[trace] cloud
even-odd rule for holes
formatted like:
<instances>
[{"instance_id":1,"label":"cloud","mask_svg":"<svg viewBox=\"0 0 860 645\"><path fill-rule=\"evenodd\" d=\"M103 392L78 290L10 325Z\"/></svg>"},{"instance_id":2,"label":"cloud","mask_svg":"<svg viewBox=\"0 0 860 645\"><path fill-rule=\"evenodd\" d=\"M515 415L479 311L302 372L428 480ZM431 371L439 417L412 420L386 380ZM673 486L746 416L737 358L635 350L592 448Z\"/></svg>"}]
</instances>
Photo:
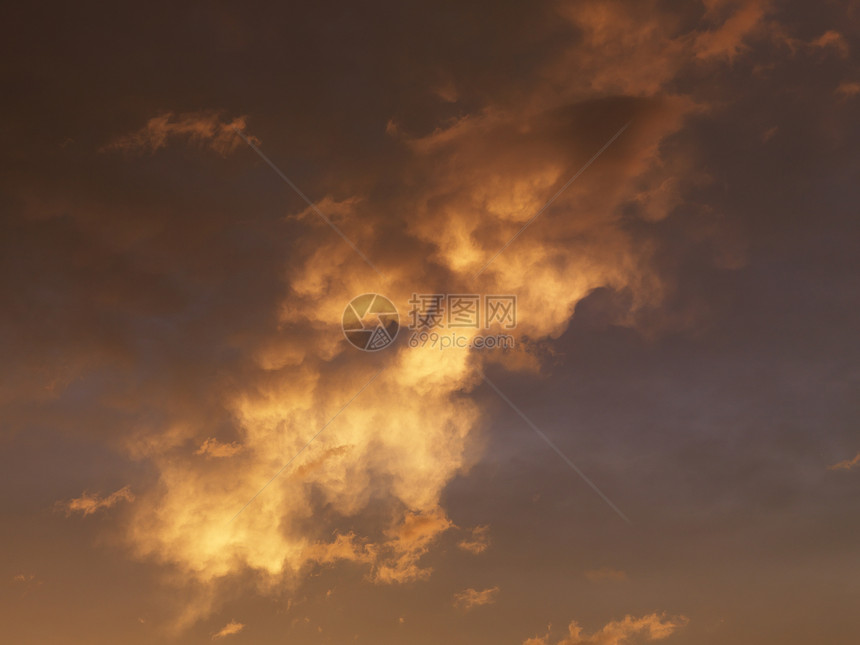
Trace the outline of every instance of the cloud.
<instances>
[{"instance_id":1,"label":"cloud","mask_svg":"<svg viewBox=\"0 0 860 645\"><path fill-rule=\"evenodd\" d=\"M627 579L627 574L623 571L607 567L603 567L598 569L586 571L585 574L586 578L593 582L606 581L622 581Z\"/></svg>"},{"instance_id":2,"label":"cloud","mask_svg":"<svg viewBox=\"0 0 860 645\"><path fill-rule=\"evenodd\" d=\"M577 622L571 622L568 628L568 636L558 641L555 645L625 645L631 642L631 638L642 635L646 640L653 641L666 639L688 623L687 619L682 616L671 618L654 613L638 618L628 615L624 619L607 623L604 627L590 635L585 634ZM522 645L550 645L550 636L528 638Z\"/></svg>"},{"instance_id":3,"label":"cloud","mask_svg":"<svg viewBox=\"0 0 860 645\"><path fill-rule=\"evenodd\" d=\"M220 442L215 438L209 438L206 439L194 453L196 455L203 455L207 457L218 458L232 457L237 454L242 450L242 446L238 442L224 443Z\"/></svg>"},{"instance_id":4,"label":"cloud","mask_svg":"<svg viewBox=\"0 0 860 645\"><path fill-rule=\"evenodd\" d=\"M70 516L75 513L80 513L84 516L90 515L104 509L108 509L123 501L131 502L135 500L135 496L131 491L129 486L125 486L104 498L96 494L90 494L85 491L80 497L62 502L58 502L58 506L65 509L66 515Z\"/></svg>"},{"instance_id":5,"label":"cloud","mask_svg":"<svg viewBox=\"0 0 860 645\"><path fill-rule=\"evenodd\" d=\"M826 468L829 470L850 470L856 467L860 466L860 452L855 457L849 460L845 460L829 466Z\"/></svg>"},{"instance_id":6,"label":"cloud","mask_svg":"<svg viewBox=\"0 0 860 645\"><path fill-rule=\"evenodd\" d=\"M34 573L28 573L22 572L13 576L11 580L14 585L24 588L23 594L26 595L42 586L43 581L37 577Z\"/></svg>"},{"instance_id":7,"label":"cloud","mask_svg":"<svg viewBox=\"0 0 860 645\"><path fill-rule=\"evenodd\" d=\"M242 116L229 120L223 120L219 111L201 112L185 113L178 115L168 112L152 118L139 130L116 139L104 147L103 151L114 151L152 153L167 146L171 141L185 141L194 145L206 147L222 155L226 155L244 143L235 130L245 131L246 117ZM258 139L248 137L256 143L260 143Z\"/></svg>"},{"instance_id":8,"label":"cloud","mask_svg":"<svg viewBox=\"0 0 860 645\"><path fill-rule=\"evenodd\" d=\"M454 607L467 611L475 607L493 604L496 600L499 590L499 586L493 587L479 591L469 588L455 594L453 601Z\"/></svg>"},{"instance_id":9,"label":"cloud","mask_svg":"<svg viewBox=\"0 0 860 645\"><path fill-rule=\"evenodd\" d=\"M847 56L850 50L848 43L844 37L838 32L830 29L809 44L813 47L822 49L829 48L833 48L843 56Z\"/></svg>"},{"instance_id":10,"label":"cloud","mask_svg":"<svg viewBox=\"0 0 860 645\"><path fill-rule=\"evenodd\" d=\"M488 548L490 543L489 534L489 525L483 525L472 529L470 535L466 538L458 542L458 547L463 550L475 554L479 554L483 552Z\"/></svg>"},{"instance_id":11,"label":"cloud","mask_svg":"<svg viewBox=\"0 0 860 645\"><path fill-rule=\"evenodd\" d=\"M382 549L390 553L376 568L373 575L374 581L387 583L404 582L425 578L433 571L428 567L420 567L419 561L439 535L450 528L452 524L441 509L422 514L409 513L401 525L389 533L390 540L382 545Z\"/></svg>"},{"instance_id":12,"label":"cloud","mask_svg":"<svg viewBox=\"0 0 860 645\"><path fill-rule=\"evenodd\" d=\"M566 330L574 305L596 287L630 288L636 308L659 300L659 280L648 268L651 247L636 242L618 223L623 209L641 192L650 194L653 219L672 202L658 190L665 180L657 169L675 162L660 160L659 141L680 128L691 105L684 99L593 102L582 97L537 97L544 106L538 112L533 105L491 109L431 133L398 140L409 161L399 182L409 189L394 203L377 204L364 192L331 189L347 197L322 197L316 204L380 267L385 278L380 281L340 238L308 211L296 220L305 228L303 242L286 261L287 288L277 309L276 325L258 330L247 353L255 362L232 389L220 395L243 449L230 459L187 459L178 448L183 435L199 424L194 418L135 443L135 454L149 459L158 472L159 485L140 497L127 535L136 555L175 566L197 581L218 585L229 576L251 570L270 583L299 581L311 567L349 561L367 567L369 580L385 585L426 579L433 569L422 559L451 523L441 506L442 492L453 477L468 470L473 457L467 450L470 435L478 428L481 409L467 394L480 382L476 356L468 351L396 346L380 357L379 367L347 345L339 326L346 302L372 289L392 298L404 316L413 290L435 291L444 281L454 290L471 289L489 293L518 293L523 333L536 338L554 337ZM620 126L637 114L637 124L589 170L588 181L572 186L554 206L570 216L534 226L488 268L476 285L468 280ZM382 499L387 510L359 532L350 522ZM325 426L325 430L260 495L256 494ZM480 532L467 548L476 552L484 546ZM379 376L353 400L377 369L385 365ZM423 177L419 185L407 179L412 173ZM327 423L350 400L349 406L331 424ZM230 519L253 498L253 502L234 520Z\"/></svg>"},{"instance_id":13,"label":"cloud","mask_svg":"<svg viewBox=\"0 0 860 645\"><path fill-rule=\"evenodd\" d=\"M860 95L860 82L854 81L842 81L836 89L836 94L845 98L848 98Z\"/></svg>"},{"instance_id":14,"label":"cloud","mask_svg":"<svg viewBox=\"0 0 860 645\"><path fill-rule=\"evenodd\" d=\"M353 533L338 535L332 542L318 542L305 548L301 556L304 560L322 564L332 564L339 561L349 561L371 565L370 579L378 583L392 584L409 582L426 578L432 572L432 568L420 566L420 560L428 552L430 545L443 533L453 525L439 508L423 514L408 513L401 524L388 530L385 539L375 542L360 539Z\"/></svg>"},{"instance_id":15,"label":"cloud","mask_svg":"<svg viewBox=\"0 0 860 645\"><path fill-rule=\"evenodd\" d=\"M346 301L361 291L379 290L402 304L412 290L497 290L519 294L522 329L545 347L564 334L577 307L593 292L624 294L610 324L623 340L673 289L661 263L675 260L662 239L688 227L704 238L712 221L736 218L734 211L700 217L689 190L703 166L695 148L705 145L715 168L738 170L714 187L715 203L744 193L745 163L766 168L747 153L729 167L722 153L738 150L726 123L701 117L718 102L749 99L758 83L746 64L775 61L767 52L753 62L745 59L769 23L752 11L729 23L746 3L707 2L714 12L699 22L700 2L669 12L664 1L620 2L600 0L529 7L541 20L520 25L530 50L509 66L496 53L521 51L506 37L451 67L451 77L428 87L416 53L426 50L440 65L455 47L426 47L422 40L397 66L411 81L386 76L387 59L364 84L361 53L340 80L312 73L315 100L281 104L282 87L260 100L250 124L269 143L285 133L274 159L383 271L379 280L312 211L297 218L299 200L248 150L225 163L216 156L241 144L230 128L236 113L149 113L122 130L112 149L149 153L190 146L213 158L200 168L186 154L145 160L146 175L120 155L98 155L91 166L75 163L89 131L74 114L43 135L54 142L69 130L79 143L46 159L68 176L58 184L69 200L34 200L21 227L35 232L33 245L20 245L17 231L1 236L9 286L3 336L38 373L31 379L8 363L0 398L15 404L10 413L86 442L99 431L137 463L127 470L137 500L117 514L131 551L191 589L204 588L214 597L250 587L272 595L288 593L321 566L347 570L378 584L408 584L451 569L438 560L453 555L439 544L478 554L487 548L489 532L448 536L462 477L474 463L487 429L482 396L472 396L483 360L504 360L511 369L560 370L525 350L509 357L392 348L375 356L362 355L345 344L338 321ZM628 120L632 126L494 262L476 285L471 276ZM795 137L789 108L740 120L751 138L780 119L780 146ZM193 106L212 92L180 96L169 81L160 95L141 96L141 105ZM788 84L762 99L801 109L796 79L779 71ZM342 103L333 99L352 86L368 90L342 126ZM579 343L579 334L563 339L607 356L599 367L618 370L610 344ZM827 106L842 75L812 73L824 84L819 103ZM220 607L215 600L196 606L195 620ZM332 421L379 367L383 373ZM89 174L99 194L86 195L80 185ZM722 279L701 291L719 301ZM275 480L234 521L230 520L279 472ZM397 101L386 99L386 86L403 89ZM621 458L593 462L613 471ZM412 100L415 86L425 93L423 104ZM819 60L837 58L830 44ZM631 353L631 370L639 369L640 355ZM684 131L691 117L699 123L690 134ZM499 511L484 504L478 516ZM693 253L709 243L698 237Z\"/></svg>"},{"instance_id":16,"label":"cloud","mask_svg":"<svg viewBox=\"0 0 860 645\"><path fill-rule=\"evenodd\" d=\"M12 582L16 584L25 586L28 591L39 587L42 585L42 581L33 573L22 573L15 574L12 578Z\"/></svg>"},{"instance_id":17,"label":"cloud","mask_svg":"<svg viewBox=\"0 0 860 645\"><path fill-rule=\"evenodd\" d=\"M245 628L245 624L232 620L212 636L212 640L218 639L237 634Z\"/></svg>"},{"instance_id":18,"label":"cloud","mask_svg":"<svg viewBox=\"0 0 860 645\"><path fill-rule=\"evenodd\" d=\"M381 191L377 173L361 170L332 179L314 202L382 271L381 279L310 208L290 214L301 241L287 247L284 234L266 236L270 256L254 251L225 267L223 257L232 257L231 235L198 237L202 231L233 229L192 220L182 238L184 218L166 218L149 234L150 219L140 217L144 232L108 242L151 273L174 261L188 273L164 276L167 305L144 307L148 317L185 321L186 303L171 290L175 283L197 285L215 295L234 282L244 285L213 304L204 325L182 328L181 357L159 356L169 369L158 370L145 393L119 393L111 400L127 400L131 428L122 445L130 458L147 461L158 483L139 491L124 535L134 556L161 563L214 595L241 575L256 576L264 593L297 584L314 568L354 562L377 584L395 584L426 579L431 573L430 550L452 525L443 505L445 487L479 458L472 447L484 412L470 393L479 385L482 357L468 351L396 346L371 357L347 345L339 325L345 305L355 296L373 290L391 298L405 317L412 292L513 293L518 295L519 335L543 343L565 333L577 304L599 287L629 293L629 307L618 314L618 325L635 326L638 314L658 306L668 288L655 260L661 249L642 229L673 214L696 175L693 153L665 144L706 108L696 96L678 94L676 78L690 64L704 26L684 27L655 3L586 2L558 5L559 27L571 36L555 55L534 63L527 82L510 98L486 96L455 119L439 118L423 129L404 123L387 128L398 162L385 169L385 184L400 188ZM241 143L232 128L245 128L244 117L230 120L211 112L155 115L143 128L108 145L108 149L153 152L174 143L189 143L225 154ZM474 281L473 276L624 124L634 124ZM716 65L756 28L753 11L708 46ZM512 369L541 370L539 355L521 351L505 357ZM487 549L488 532L481 526L457 546L474 554ZM214 251L201 242L200 256L189 254L186 240L228 239ZM238 439L228 444L209 436L200 446L200 427ZM145 415L138 414L139 397L153 402ZM709 19L706 28L719 30L734 14L722 21ZM166 385L158 380L166 372L183 376ZM469 86L453 79L459 98L469 92ZM232 271L252 266L253 281ZM137 341L122 350L136 359ZM89 512L106 505L90 497Z\"/></svg>"},{"instance_id":19,"label":"cloud","mask_svg":"<svg viewBox=\"0 0 860 645\"><path fill-rule=\"evenodd\" d=\"M739 7L729 15L719 27L699 34L694 41L694 50L697 57L701 59L722 58L732 61L743 49L745 39L753 33L762 25L768 3L761 0L749 0L741 3ZM710 3L713 11L737 3L719 1Z\"/></svg>"},{"instance_id":20,"label":"cloud","mask_svg":"<svg viewBox=\"0 0 860 645\"><path fill-rule=\"evenodd\" d=\"M376 561L376 552L374 548L361 540L353 533L337 535L332 542L317 542L306 547L303 551L303 557L310 561L320 564L326 565L335 563L339 561L348 561L364 563L372 563Z\"/></svg>"}]
</instances>

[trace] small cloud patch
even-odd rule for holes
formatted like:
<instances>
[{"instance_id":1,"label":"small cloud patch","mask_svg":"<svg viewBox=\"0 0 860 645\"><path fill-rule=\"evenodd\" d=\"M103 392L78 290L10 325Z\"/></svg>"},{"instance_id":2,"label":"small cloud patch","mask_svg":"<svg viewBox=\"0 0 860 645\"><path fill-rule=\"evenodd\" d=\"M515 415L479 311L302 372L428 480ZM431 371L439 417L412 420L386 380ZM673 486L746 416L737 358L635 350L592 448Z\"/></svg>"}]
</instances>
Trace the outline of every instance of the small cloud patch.
<instances>
[{"instance_id":1,"label":"small cloud patch","mask_svg":"<svg viewBox=\"0 0 860 645\"><path fill-rule=\"evenodd\" d=\"M245 624L232 620L212 636L212 640L216 640L239 633L245 628Z\"/></svg>"}]
</instances>

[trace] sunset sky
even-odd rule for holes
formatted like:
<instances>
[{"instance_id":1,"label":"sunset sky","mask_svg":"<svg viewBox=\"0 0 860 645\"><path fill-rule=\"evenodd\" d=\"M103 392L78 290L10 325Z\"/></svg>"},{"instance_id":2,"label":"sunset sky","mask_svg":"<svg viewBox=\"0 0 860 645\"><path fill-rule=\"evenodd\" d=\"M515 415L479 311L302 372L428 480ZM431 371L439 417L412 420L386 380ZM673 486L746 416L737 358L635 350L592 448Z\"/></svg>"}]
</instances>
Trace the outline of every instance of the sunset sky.
<instances>
[{"instance_id":1,"label":"sunset sky","mask_svg":"<svg viewBox=\"0 0 860 645\"><path fill-rule=\"evenodd\" d=\"M860 4L834 1L692 0L353 2L324 0L304 3L60 3L6 7L2 23L2 172L0 252L0 643L15 645L281 644L310 645L675 645L857 645L860 637ZM475 296L485 315L491 299L516 296L516 319L456 328L450 316L454 297ZM438 294L445 303L433 330L415 325L415 296ZM386 330L378 352L356 347L347 322ZM400 315L396 339L385 299L356 299L365 293L385 296ZM471 347L504 336L510 347Z\"/></svg>"}]
</instances>

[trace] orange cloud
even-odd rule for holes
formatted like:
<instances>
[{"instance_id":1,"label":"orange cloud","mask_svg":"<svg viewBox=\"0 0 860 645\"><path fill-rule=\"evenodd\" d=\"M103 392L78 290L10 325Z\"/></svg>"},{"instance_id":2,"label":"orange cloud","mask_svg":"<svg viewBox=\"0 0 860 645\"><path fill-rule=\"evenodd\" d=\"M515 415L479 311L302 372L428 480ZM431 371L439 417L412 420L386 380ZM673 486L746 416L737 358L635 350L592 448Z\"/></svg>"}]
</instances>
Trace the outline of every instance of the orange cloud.
<instances>
[{"instance_id":1,"label":"orange cloud","mask_svg":"<svg viewBox=\"0 0 860 645\"><path fill-rule=\"evenodd\" d=\"M23 595L27 595L32 592L41 587L44 582L33 573L26 573L22 572L13 576L11 580L16 586L23 587Z\"/></svg>"},{"instance_id":2,"label":"orange cloud","mask_svg":"<svg viewBox=\"0 0 860 645\"><path fill-rule=\"evenodd\" d=\"M196 455L203 455L207 457L222 458L234 456L242 450L242 445L236 442L226 443L219 442L216 438L210 438L205 440L195 452Z\"/></svg>"},{"instance_id":3,"label":"orange cloud","mask_svg":"<svg viewBox=\"0 0 860 645\"><path fill-rule=\"evenodd\" d=\"M829 30L810 43L813 47L822 49L827 48L832 48L839 52L841 56L847 56L850 50L848 43L844 37L838 32L834 30Z\"/></svg>"},{"instance_id":4,"label":"orange cloud","mask_svg":"<svg viewBox=\"0 0 860 645\"><path fill-rule=\"evenodd\" d=\"M309 208L290 217L307 238L276 268L287 284L247 346L248 370L217 393L238 439L227 445L209 437L194 453L186 447L208 420L206 411L183 411L159 429L148 429L128 441L128 454L150 461L158 475L158 485L140 493L126 535L135 555L170 565L197 584L216 590L238 574L253 573L266 591L297 583L311 568L349 561L364 567L374 583L398 583L425 579L432 572L424 557L451 524L442 505L443 492L454 477L467 471L477 456L467 451L483 412L469 394L480 382L481 356L463 349L410 348L403 343L370 357L346 344L339 324L345 305L356 295L373 291L389 296L404 316L412 292L512 293L518 296L518 335L540 340L556 338L566 330L577 303L598 287L629 292L631 307L619 324L634 325L637 313L662 301L666 287L655 269L655 245L635 238L625 220L631 207L648 222L666 218L676 209L688 183L696 179L693 159L662 144L704 108L691 97L673 94L673 79L691 59L698 30L685 32L672 15L653 11L654 2L633 10L617 2L585 2L558 8L569 30L583 35L534 74L539 80L514 101L490 102L427 133L412 134L392 122L388 130L404 161L386 181L399 181L403 189L386 202L372 184L346 178L314 202L381 270L381 278ZM142 130L115 143L115 148L154 151L177 139L225 152L240 142L231 129L245 124L206 114L155 117ZM621 126L633 119L632 126L509 247L475 280L475 272L506 244ZM487 549L487 531L478 529L458 547L475 554ZM539 359L524 350L505 360L518 369L540 370ZM366 523L355 521L380 504L387 510ZM740 38L755 26L748 20L731 32Z\"/></svg>"},{"instance_id":5,"label":"orange cloud","mask_svg":"<svg viewBox=\"0 0 860 645\"><path fill-rule=\"evenodd\" d=\"M429 549L430 544L442 533L453 525L440 508L435 511L424 514L411 513L407 515L402 525L389 532L391 539L383 546L392 553L385 562L378 565L373 575L374 580L380 582L405 582L425 578L431 573L432 569L419 566L419 560Z\"/></svg>"},{"instance_id":6,"label":"orange cloud","mask_svg":"<svg viewBox=\"0 0 860 645\"><path fill-rule=\"evenodd\" d=\"M654 613L638 618L628 615L623 620L609 622L604 627L590 635L585 634L577 622L571 622L568 628L568 636L558 641L556 645L627 645L632 637L643 636L647 640L652 641L661 640L669 637L688 622L685 617L667 618L663 615ZM548 636L531 638L524 641L523 645L550 645L550 637Z\"/></svg>"},{"instance_id":7,"label":"orange cloud","mask_svg":"<svg viewBox=\"0 0 860 645\"><path fill-rule=\"evenodd\" d=\"M34 573L19 573L12 577L12 582L18 585L23 585L28 592L41 586L42 582Z\"/></svg>"},{"instance_id":8,"label":"orange cloud","mask_svg":"<svg viewBox=\"0 0 860 645\"><path fill-rule=\"evenodd\" d=\"M245 130L247 117L241 116L228 121L222 119L218 111L175 114L170 112L151 118L140 130L118 138L104 147L106 151L115 150L130 152L152 153L167 146L173 140L183 140L195 145L204 146L222 155L228 154L244 143L235 130ZM250 137L256 144L260 141Z\"/></svg>"},{"instance_id":9,"label":"orange cloud","mask_svg":"<svg viewBox=\"0 0 860 645\"><path fill-rule=\"evenodd\" d=\"M220 630L212 635L212 640L223 638L227 636L234 635L240 632L245 628L244 624L233 620L228 623Z\"/></svg>"},{"instance_id":10,"label":"orange cloud","mask_svg":"<svg viewBox=\"0 0 860 645\"><path fill-rule=\"evenodd\" d=\"M744 40L753 33L761 26L766 13L767 3L761 0L750 0L745 2L726 19L720 26L715 29L701 33L695 38L694 47L696 56L701 59L724 58L730 61L734 59L744 47ZM714 8L722 4L729 3L711 3Z\"/></svg>"},{"instance_id":11,"label":"orange cloud","mask_svg":"<svg viewBox=\"0 0 860 645\"><path fill-rule=\"evenodd\" d=\"M849 98L860 95L860 82L854 81L844 81L840 83L836 89L836 94L845 98Z\"/></svg>"},{"instance_id":12,"label":"orange cloud","mask_svg":"<svg viewBox=\"0 0 860 645\"><path fill-rule=\"evenodd\" d=\"M659 11L654 2L627 3L616 0L588 0L574 3L558 3L557 10L581 35L582 44L562 52L555 63L550 64L548 74L553 78L562 79L580 98L617 95L636 96L653 96L665 92L666 84L672 79L688 56L686 40L680 36L676 22L672 17ZM643 66L632 62L645 60L649 62Z\"/></svg>"},{"instance_id":13,"label":"orange cloud","mask_svg":"<svg viewBox=\"0 0 860 645\"><path fill-rule=\"evenodd\" d=\"M372 563L375 559L375 550L364 543L353 533L337 535L332 542L318 542L307 546L303 551L303 556L309 561L324 565L334 564L339 561L347 561L367 563Z\"/></svg>"},{"instance_id":14,"label":"orange cloud","mask_svg":"<svg viewBox=\"0 0 860 645\"><path fill-rule=\"evenodd\" d=\"M467 611L475 607L493 604L499 591L499 586L493 587L479 591L469 588L455 594L453 601L454 607Z\"/></svg>"},{"instance_id":15,"label":"orange cloud","mask_svg":"<svg viewBox=\"0 0 860 645\"><path fill-rule=\"evenodd\" d=\"M371 572L368 577L374 582L387 584L402 583L423 579L430 575L431 569L420 565L420 560L428 551L431 544L445 531L453 525L438 508L436 511L421 515L412 513L407 514L402 524L387 531L387 539L376 542L360 539L353 533L337 535L332 542L317 542L306 547L301 553L303 561L321 564L332 564L342 560L371 565Z\"/></svg>"},{"instance_id":16,"label":"orange cloud","mask_svg":"<svg viewBox=\"0 0 860 645\"><path fill-rule=\"evenodd\" d=\"M484 525L473 528L469 536L458 543L458 547L463 550L475 554L479 554L483 552L488 548L490 543L489 534L489 525Z\"/></svg>"},{"instance_id":17,"label":"orange cloud","mask_svg":"<svg viewBox=\"0 0 860 645\"><path fill-rule=\"evenodd\" d=\"M850 470L860 465L860 452L855 457L849 460L845 460L832 465L828 466L828 470Z\"/></svg>"},{"instance_id":18,"label":"orange cloud","mask_svg":"<svg viewBox=\"0 0 860 645\"><path fill-rule=\"evenodd\" d=\"M84 516L90 515L104 509L108 509L123 501L131 502L135 500L135 497L128 486L126 486L105 497L94 494L90 494L85 491L79 498L75 498L64 502L59 502L58 506L65 509L66 515L69 516L75 513L80 513Z\"/></svg>"}]
</instances>

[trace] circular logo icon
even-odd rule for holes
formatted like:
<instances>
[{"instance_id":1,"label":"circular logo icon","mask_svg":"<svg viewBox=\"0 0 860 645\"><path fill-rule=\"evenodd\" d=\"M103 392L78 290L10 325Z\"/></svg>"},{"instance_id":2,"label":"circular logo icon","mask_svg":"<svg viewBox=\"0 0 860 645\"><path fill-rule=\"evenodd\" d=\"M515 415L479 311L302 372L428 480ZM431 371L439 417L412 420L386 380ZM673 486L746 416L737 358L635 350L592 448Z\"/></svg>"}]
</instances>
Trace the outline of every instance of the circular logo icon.
<instances>
[{"instance_id":1,"label":"circular logo icon","mask_svg":"<svg viewBox=\"0 0 860 645\"><path fill-rule=\"evenodd\" d=\"M396 308L390 300L378 294L370 293L358 296L351 300L344 311L342 319L342 329L348 341L357 348L364 351L377 351L386 347L393 342L399 331L399 315Z\"/></svg>"}]
</instances>

